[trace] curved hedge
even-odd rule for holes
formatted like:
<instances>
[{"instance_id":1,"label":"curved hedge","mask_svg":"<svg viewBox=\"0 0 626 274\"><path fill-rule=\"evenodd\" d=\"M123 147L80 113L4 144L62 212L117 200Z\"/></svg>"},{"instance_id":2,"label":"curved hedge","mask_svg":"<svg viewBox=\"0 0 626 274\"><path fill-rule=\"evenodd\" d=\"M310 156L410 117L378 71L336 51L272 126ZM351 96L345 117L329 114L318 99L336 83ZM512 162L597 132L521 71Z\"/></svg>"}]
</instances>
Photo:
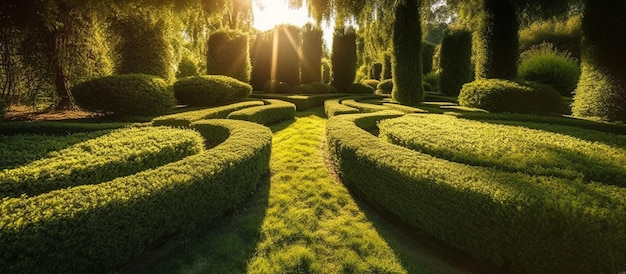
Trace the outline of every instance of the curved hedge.
<instances>
[{"instance_id":1,"label":"curved hedge","mask_svg":"<svg viewBox=\"0 0 626 274\"><path fill-rule=\"evenodd\" d=\"M534 175L550 176L599 182L626 187L626 149L614 147L600 143L583 140L570 136L522 127L492 124L465 120L446 115L409 115L401 118L383 121L379 124L380 130L380 137L392 143L443 159L475 166L491 167L510 172L518 172Z\"/></svg>"},{"instance_id":2,"label":"curved hedge","mask_svg":"<svg viewBox=\"0 0 626 274\"><path fill-rule=\"evenodd\" d=\"M85 110L112 113L116 115L147 115L162 114L170 110L175 104L174 94L163 79L155 76L140 74L126 74L109 76L94 79L80 83L72 88L72 93L78 105Z\"/></svg>"},{"instance_id":3,"label":"curved hedge","mask_svg":"<svg viewBox=\"0 0 626 274\"><path fill-rule=\"evenodd\" d=\"M458 100L460 105L466 107L479 108L494 112L531 113L559 113L561 109L561 97L559 93L550 86L529 82L522 84L506 80L496 79L482 79L463 85Z\"/></svg>"},{"instance_id":4,"label":"curved hedge","mask_svg":"<svg viewBox=\"0 0 626 274\"><path fill-rule=\"evenodd\" d=\"M266 99L267 104L266 105L247 108L232 112L228 115L228 119L244 120L254 122L265 125L269 125L275 123L286 120L292 120L295 116L296 106L292 103L287 102L280 100L270 99Z\"/></svg>"},{"instance_id":5,"label":"curved hedge","mask_svg":"<svg viewBox=\"0 0 626 274\"><path fill-rule=\"evenodd\" d=\"M47 157L17 168L0 171L0 197L18 197L23 194L30 196L34 196L51 191L75 186L100 183L162 165L201 152L203 148L203 142L201 136L193 131L168 128L133 128L117 130L104 136L83 142L62 150L49 153Z\"/></svg>"},{"instance_id":6,"label":"curved hedge","mask_svg":"<svg viewBox=\"0 0 626 274\"><path fill-rule=\"evenodd\" d=\"M361 128L374 126L378 120L397 116L382 112L372 114L344 115L328 119L327 125L327 141L330 155L344 183L366 199L384 208L424 232L470 253L480 260L490 261L499 266L510 263L513 272L544 273L611 273L626 268L626 263L618 258L626 257L626 236L623 232L626 228L626 189L617 187L566 179L503 172L492 168L474 167L437 158L384 142Z\"/></svg>"},{"instance_id":7,"label":"curved hedge","mask_svg":"<svg viewBox=\"0 0 626 274\"><path fill-rule=\"evenodd\" d=\"M248 84L231 77L222 75L206 75L202 76L189 77L178 80L174 85L174 94L178 102L190 106L213 106L229 104L240 101L249 96L252 92L252 87Z\"/></svg>"},{"instance_id":8,"label":"curved hedge","mask_svg":"<svg viewBox=\"0 0 626 274\"><path fill-rule=\"evenodd\" d=\"M231 112L250 107L265 105L261 100L257 101L246 101L223 106L205 109L174 114L157 117L152 120L152 124L156 126L176 126L189 127L191 123L201 120L208 119L225 119Z\"/></svg>"},{"instance_id":9,"label":"curved hedge","mask_svg":"<svg viewBox=\"0 0 626 274\"><path fill-rule=\"evenodd\" d=\"M331 100L326 100L324 103L324 107L325 113L328 118L338 115L345 114L351 114L360 113L360 111L356 108L341 104L340 100L338 99L329 99Z\"/></svg>"},{"instance_id":10,"label":"curved hedge","mask_svg":"<svg viewBox=\"0 0 626 274\"><path fill-rule=\"evenodd\" d=\"M140 254L147 248L175 234L187 231L197 224L206 222L222 214L248 196L268 173L272 133L267 127L247 122L228 120L210 120L192 124L192 128L199 132L208 142L223 142L213 148L166 165L95 185L83 185L36 196L4 199L0 203L0 272L6 273L27 272L33 273L54 272L59 273L100 272L121 266Z\"/></svg>"}]
</instances>

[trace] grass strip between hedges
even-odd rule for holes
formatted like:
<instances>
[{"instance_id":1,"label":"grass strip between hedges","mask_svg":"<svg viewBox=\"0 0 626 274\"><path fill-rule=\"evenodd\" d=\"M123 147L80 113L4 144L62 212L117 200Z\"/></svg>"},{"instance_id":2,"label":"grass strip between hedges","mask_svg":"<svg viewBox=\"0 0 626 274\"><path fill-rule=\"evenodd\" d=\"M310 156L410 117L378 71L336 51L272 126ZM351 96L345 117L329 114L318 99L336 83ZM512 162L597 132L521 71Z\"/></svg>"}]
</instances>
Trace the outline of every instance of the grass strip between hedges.
<instances>
[{"instance_id":1,"label":"grass strip between hedges","mask_svg":"<svg viewBox=\"0 0 626 274\"><path fill-rule=\"evenodd\" d=\"M446 115L408 115L404 117L382 121L380 125L380 136L389 142L441 158L470 165L490 167L510 172L520 172L532 175L541 175L600 182L626 187L626 149L613 147L602 143L585 141L571 136L514 126L497 125L461 119Z\"/></svg>"},{"instance_id":2,"label":"grass strip between hedges","mask_svg":"<svg viewBox=\"0 0 626 274\"><path fill-rule=\"evenodd\" d=\"M228 120L201 121L192 125L204 138L215 141L226 140L215 147L166 165L95 185L84 185L56 191L28 198L4 198L0 204L0 273L28 272L33 273L53 272L60 273L102 272L118 266L137 256L148 247L163 239L191 229L196 223L205 223L231 209L249 195L268 172L272 135L268 128L252 123Z\"/></svg>"},{"instance_id":3,"label":"grass strip between hedges","mask_svg":"<svg viewBox=\"0 0 626 274\"><path fill-rule=\"evenodd\" d=\"M360 193L369 200L385 208L419 229L471 254L481 260L489 261L496 265L503 265L510 262L514 272L543 273L613 273L626 268L626 247L626 188L551 177L531 176L523 174L502 172L491 168L477 167L451 162L387 143L356 125L371 124L385 118L383 113L336 116L327 122L327 135L331 156L342 175L343 182L350 188Z\"/></svg>"}]
</instances>

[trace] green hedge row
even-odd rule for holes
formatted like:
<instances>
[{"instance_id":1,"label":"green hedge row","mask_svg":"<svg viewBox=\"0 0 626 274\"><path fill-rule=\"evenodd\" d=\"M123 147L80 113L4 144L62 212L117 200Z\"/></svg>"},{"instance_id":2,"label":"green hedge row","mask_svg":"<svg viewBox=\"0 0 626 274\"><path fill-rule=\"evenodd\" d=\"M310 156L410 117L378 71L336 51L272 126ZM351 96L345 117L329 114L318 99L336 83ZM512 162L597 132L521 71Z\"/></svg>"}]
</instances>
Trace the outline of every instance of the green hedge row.
<instances>
[{"instance_id":1,"label":"green hedge row","mask_svg":"<svg viewBox=\"0 0 626 274\"><path fill-rule=\"evenodd\" d=\"M491 168L475 167L440 159L385 142L365 131L363 127L375 125L376 120L386 119L384 111L373 114L343 115L329 119L327 123L327 140L330 155L344 183L354 191L359 193L366 199L386 209L420 230L471 254L478 259L488 261L499 266L510 263L513 272L534 273L613 273L626 269L626 261L618 258L626 258L626 198L626 188L565 179L504 172Z\"/></svg>"},{"instance_id":2,"label":"green hedge row","mask_svg":"<svg viewBox=\"0 0 626 274\"><path fill-rule=\"evenodd\" d=\"M117 122L113 123L83 123L71 122L49 121L30 121L26 122L16 122L0 123L0 135L38 134L53 135L65 135L73 133L115 129L123 127L127 125L127 123L121 123Z\"/></svg>"},{"instance_id":3,"label":"green hedge row","mask_svg":"<svg viewBox=\"0 0 626 274\"><path fill-rule=\"evenodd\" d=\"M152 120L152 124L156 126L176 126L189 127L191 123L205 119L220 119L227 118L230 113L242 109L250 107L261 106L265 104L261 101L245 101L224 106L211 108L168 115L157 117Z\"/></svg>"},{"instance_id":4,"label":"green hedge row","mask_svg":"<svg viewBox=\"0 0 626 274\"><path fill-rule=\"evenodd\" d=\"M202 76L194 76L181 79L175 82L173 86L174 95L179 104L191 106L216 106L229 104L241 101L250 95L252 91L252 86L246 83L230 77L222 75L204 75Z\"/></svg>"},{"instance_id":5,"label":"green hedge row","mask_svg":"<svg viewBox=\"0 0 626 274\"><path fill-rule=\"evenodd\" d=\"M62 150L49 153L47 157L17 168L0 171L0 198L6 197L33 196L52 191L75 186L100 183L172 162L194 154L200 153L203 149L203 141L200 135L193 131L167 128L132 128L118 130L104 136L83 142Z\"/></svg>"},{"instance_id":6,"label":"green hedge row","mask_svg":"<svg viewBox=\"0 0 626 274\"><path fill-rule=\"evenodd\" d=\"M324 103L324 107L325 113L328 118L338 115L345 114L352 114L361 113L358 109L341 104L340 100L338 99L329 99L331 100L326 100Z\"/></svg>"},{"instance_id":7,"label":"green hedge row","mask_svg":"<svg viewBox=\"0 0 626 274\"><path fill-rule=\"evenodd\" d=\"M296 111L303 111L315 107L323 106L326 100L341 97L343 97L347 94L319 94L301 95L297 94L293 95L271 94L254 94L250 96L253 98L266 99L276 99L292 103L296 106Z\"/></svg>"},{"instance_id":8,"label":"green hedge row","mask_svg":"<svg viewBox=\"0 0 626 274\"><path fill-rule=\"evenodd\" d=\"M408 115L401 118L383 121L379 125L381 138L392 143L443 159L475 166L491 167L510 172L519 172L533 175L552 176L570 179L599 182L626 187L626 149L614 147L600 143L582 140L575 137L517 126L499 125L461 119L447 115Z\"/></svg>"},{"instance_id":9,"label":"green hedge row","mask_svg":"<svg viewBox=\"0 0 626 274\"><path fill-rule=\"evenodd\" d=\"M367 113L372 112L382 111L389 110L389 108L385 106L374 104L356 101L359 99L346 99L341 101L342 104L347 106L350 107L358 109L361 112Z\"/></svg>"},{"instance_id":10,"label":"green hedge row","mask_svg":"<svg viewBox=\"0 0 626 274\"><path fill-rule=\"evenodd\" d=\"M294 119L295 115L296 107L294 104L280 100L270 99L266 99L267 104L266 105L247 108L232 112L228 115L228 119L244 120L254 122L265 125L273 124L281 121Z\"/></svg>"},{"instance_id":11,"label":"green hedge row","mask_svg":"<svg viewBox=\"0 0 626 274\"><path fill-rule=\"evenodd\" d=\"M193 228L196 224L209 221L237 204L248 195L268 173L272 133L268 128L248 122L228 120L210 120L192 124L192 128L199 132L208 141L225 141L213 148L172 163L100 184L79 186L31 197L3 199L0 205L0 273L70 273L103 272L121 266L164 239Z\"/></svg>"}]
</instances>

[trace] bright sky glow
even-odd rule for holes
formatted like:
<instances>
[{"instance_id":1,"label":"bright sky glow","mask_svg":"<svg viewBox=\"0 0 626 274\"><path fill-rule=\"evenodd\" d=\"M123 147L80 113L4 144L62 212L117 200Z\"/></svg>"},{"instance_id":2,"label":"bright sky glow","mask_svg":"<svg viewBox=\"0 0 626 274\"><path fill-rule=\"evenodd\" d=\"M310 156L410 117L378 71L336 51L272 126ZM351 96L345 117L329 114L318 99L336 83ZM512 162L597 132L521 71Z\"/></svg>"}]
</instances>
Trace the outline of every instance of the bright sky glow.
<instances>
[{"instance_id":1,"label":"bright sky glow","mask_svg":"<svg viewBox=\"0 0 626 274\"><path fill-rule=\"evenodd\" d=\"M273 29L276 25L285 24L289 24L297 26L302 26L309 22L313 23L314 21L308 14L306 0L303 1L303 7L298 9L290 9L286 0L253 0L253 6L254 20L253 27L258 30L263 31ZM333 29L326 26L328 24L322 24L324 35L324 39L328 48L332 47L332 37Z\"/></svg>"}]
</instances>

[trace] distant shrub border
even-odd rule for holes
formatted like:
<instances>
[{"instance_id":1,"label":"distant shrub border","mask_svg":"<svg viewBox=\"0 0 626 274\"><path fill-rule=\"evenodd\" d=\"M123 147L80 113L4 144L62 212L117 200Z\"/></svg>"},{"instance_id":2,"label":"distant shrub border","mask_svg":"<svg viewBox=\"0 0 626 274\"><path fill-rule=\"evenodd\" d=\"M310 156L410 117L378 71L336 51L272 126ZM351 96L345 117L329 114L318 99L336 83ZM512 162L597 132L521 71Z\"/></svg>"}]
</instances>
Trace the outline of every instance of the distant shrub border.
<instances>
[{"instance_id":1,"label":"distant shrub border","mask_svg":"<svg viewBox=\"0 0 626 274\"><path fill-rule=\"evenodd\" d=\"M492 262L499 267L509 261L514 272L543 273L566 272L615 272L626 267L626 263L617 259L626 257L626 247L621 243L626 242L625 225L626 213L625 188L551 177L531 176L450 162L385 142L362 129L376 125L376 121L397 116L392 113L379 112L372 114L342 115L328 120L326 137L330 156L346 186L359 193L366 199L382 207L424 232L470 253L478 259Z\"/></svg>"},{"instance_id":2,"label":"distant shrub border","mask_svg":"<svg viewBox=\"0 0 626 274\"><path fill-rule=\"evenodd\" d=\"M156 76L141 74L125 74L123 75L115 75L98 78L77 84L72 90L74 98L79 106L86 110L100 112L107 114L112 113L115 115L149 115L162 114L170 110L175 104L174 95L166 82L162 79Z\"/></svg>"},{"instance_id":3,"label":"distant shrub border","mask_svg":"<svg viewBox=\"0 0 626 274\"><path fill-rule=\"evenodd\" d=\"M179 129L146 127L148 128L131 128L118 130L106 135L80 143L59 151L50 153L48 157L38 160L17 168L0 171L0 198L9 197L16 198L23 194L32 197L43 193L75 186L100 183L104 182L169 163L200 152L204 149L203 141L200 135L193 131Z\"/></svg>"},{"instance_id":4,"label":"distant shrub border","mask_svg":"<svg viewBox=\"0 0 626 274\"><path fill-rule=\"evenodd\" d=\"M561 112L561 97L559 93L551 87L543 84L528 82L522 84L511 81L499 79L481 79L463 85L460 93L458 99L460 105L466 107L479 108L494 112L529 113L544 114Z\"/></svg>"},{"instance_id":5,"label":"distant shrub border","mask_svg":"<svg viewBox=\"0 0 626 274\"><path fill-rule=\"evenodd\" d=\"M59 273L96 272L119 267L162 239L190 229L196 224L208 221L222 214L248 196L268 173L272 133L268 128L250 122L227 120L209 120L192 124L192 128L198 131L208 141L223 142L215 147L172 163L100 184L74 187L32 197L4 199L0 202L0 272L6 273L27 272L55 272Z\"/></svg>"},{"instance_id":6,"label":"distant shrub border","mask_svg":"<svg viewBox=\"0 0 626 274\"><path fill-rule=\"evenodd\" d=\"M294 119L295 115L296 107L294 104L280 100L272 99L266 99L265 101L267 104L263 106L257 106L243 109L233 112L228 115L228 119L232 119L249 121L265 125L270 125L281 121Z\"/></svg>"},{"instance_id":7,"label":"distant shrub border","mask_svg":"<svg viewBox=\"0 0 626 274\"><path fill-rule=\"evenodd\" d=\"M245 101L241 102L218 107L209 108L205 109L174 114L157 117L152 120L152 124L156 126L176 126L189 127L194 122L206 119L226 119L231 112L250 107L259 106L264 105L263 101L259 100L257 101Z\"/></svg>"},{"instance_id":8,"label":"distant shrub border","mask_svg":"<svg viewBox=\"0 0 626 274\"><path fill-rule=\"evenodd\" d=\"M229 104L243 100L251 94L252 90L252 86L237 79L222 75L206 75L202 76L196 76L184 78L177 81L174 85L174 93L178 103L190 106L216 106Z\"/></svg>"}]
</instances>

